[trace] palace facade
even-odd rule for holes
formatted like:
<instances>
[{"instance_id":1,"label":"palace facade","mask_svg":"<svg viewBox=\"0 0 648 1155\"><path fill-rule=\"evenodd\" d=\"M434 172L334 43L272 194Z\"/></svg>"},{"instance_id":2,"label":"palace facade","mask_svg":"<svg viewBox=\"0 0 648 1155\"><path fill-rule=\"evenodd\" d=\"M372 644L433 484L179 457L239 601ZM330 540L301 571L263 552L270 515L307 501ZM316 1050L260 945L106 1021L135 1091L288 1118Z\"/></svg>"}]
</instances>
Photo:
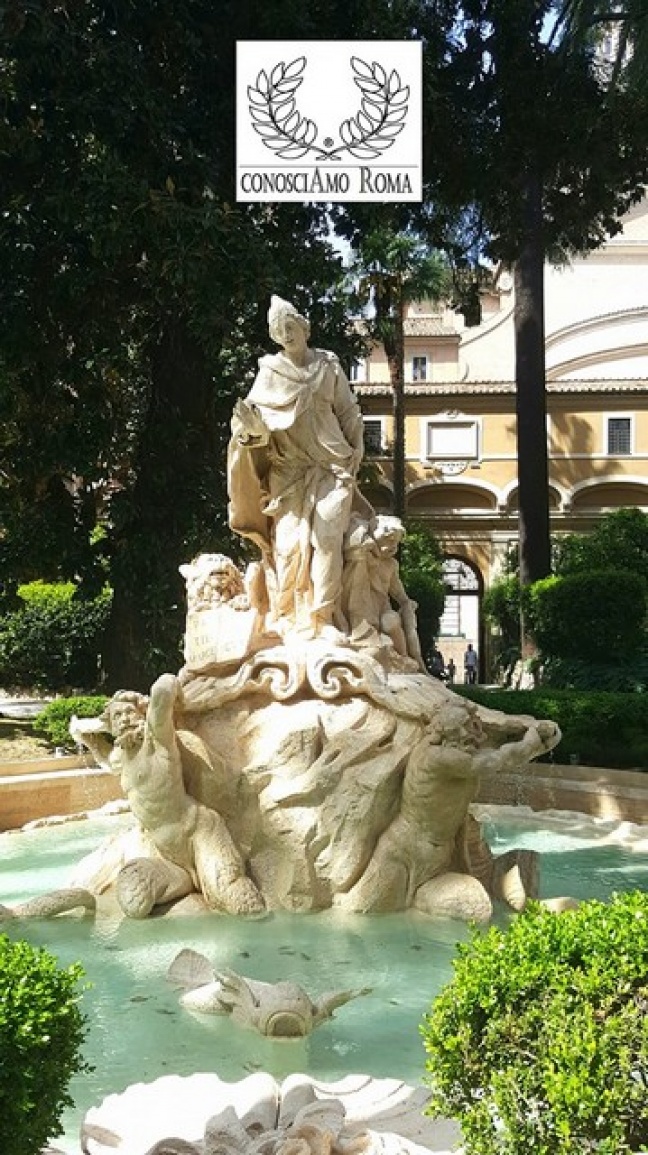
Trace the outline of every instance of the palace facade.
<instances>
[{"instance_id":1,"label":"palace facade","mask_svg":"<svg viewBox=\"0 0 648 1155\"><path fill-rule=\"evenodd\" d=\"M428 525L443 546L448 580L454 591L448 596L439 640L446 662L451 655L462 672L464 647L469 640L481 654L481 678L488 677L488 641L480 611L481 594L499 573L508 548L517 542L517 471L512 277L504 270L495 279L495 289L483 297L481 324L467 329L460 314L423 303L412 303L406 319L406 460L408 516ZM596 251L561 268L546 266L545 311L549 488L552 534L590 530L607 511L634 505L648 511L648 199L629 212L621 232ZM391 504L391 477L392 395L384 350L376 346L367 359L354 365L351 377L364 414L366 448L375 465L375 479L366 491L377 509L387 511Z\"/></svg>"}]
</instances>

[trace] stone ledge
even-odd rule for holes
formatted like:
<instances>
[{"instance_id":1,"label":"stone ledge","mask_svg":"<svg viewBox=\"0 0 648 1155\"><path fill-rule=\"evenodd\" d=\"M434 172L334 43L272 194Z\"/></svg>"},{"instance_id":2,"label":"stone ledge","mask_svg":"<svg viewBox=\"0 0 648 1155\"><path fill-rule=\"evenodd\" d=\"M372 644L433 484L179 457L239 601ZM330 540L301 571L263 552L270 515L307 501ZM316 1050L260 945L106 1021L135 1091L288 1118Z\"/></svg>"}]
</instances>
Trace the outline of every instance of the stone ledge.
<instances>
[{"instance_id":1,"label":"stone ledge","mask_svg":"<svg viewBox=\"0 0 648 1155\"><path fill-rule=\"evenodd\" d=\"M32 821L57 815L66 816L97 809L108 802L123 798L119 779L108 771L87 765L87 761L76 756L70 759L56 758L22 764L23 769L4 774L8 763L0 764L0 831L17 829ZM35 770L35 765L44 765L47 769Z\"/></svg>"},{"instance_id":2,"label":"stone ledge","mask_svg":"<svg viewBox=\"0 0 648 1155\"><path fill-rule=\"evenodd\" d=\"M87 770L93 768L93 763L87 754L57 755L51 754L33 759L27 759L0 761L0 778L15 775L30 775L35 773L82 769Z\"/></svg>"},{"instance_id":3,"label":"stone ledge","mask_svg":"<svg viewBox=\"0 0 648 1155\"><path fill-rule=\"evenodd\" d=\"M536 811L555 810L576 811L593 817L626 821L642 825L648 824L648 773L592 767L537 763L515 773L501 775L482 781L475 801L486 804L509 805L525 805Z\"/></svg>"}]
</instances>

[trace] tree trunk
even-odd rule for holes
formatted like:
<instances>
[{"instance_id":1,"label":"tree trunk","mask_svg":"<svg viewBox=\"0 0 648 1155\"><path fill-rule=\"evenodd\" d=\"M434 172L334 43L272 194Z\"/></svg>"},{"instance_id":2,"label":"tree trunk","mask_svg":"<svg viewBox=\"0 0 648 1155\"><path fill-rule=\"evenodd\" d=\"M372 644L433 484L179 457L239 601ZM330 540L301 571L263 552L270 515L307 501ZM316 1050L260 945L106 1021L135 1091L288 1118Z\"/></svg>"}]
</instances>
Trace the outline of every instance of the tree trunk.
<instances>
[{"instance_id":1,"label":"tree trunk","mask_svg":"<svg viewBox=\"0 0 648 1155\"><path fill-rule=\"evenodd\" d=\"M404 301L400 299L396 303L393 340L386 344L386 352L392 388L392 406L394 430L392 458L393 466L393 514L404 521L406 515L405 434L404 345Z\"/></svg>"},{"instance_id":2,"label":"tree trunk","mask_svg":"<svg viewBox=\"0 0 648 1155\"><path fill-rule=\"evenodd\" d=\"M146 692L154 678L171 667L174 672L182 665L181 643L185 614L184 586L177 567L190 558L205 492L209 492L216 467L212 411L212 381L201 349L182 318L169 321L151 357L151 387L149 407L133 462L134 485L116 497L114 512L115 529L111 573L114 595L103 658L106 686L111 691L121 686Z\"/></svg>"},{"instance_id":3,"label":"tree trunk","mask_svg":"<svg viewBox=\"0 0 648 1155\"><path fill-rule=\"evenodd\" d=\"M515 266L515 358L519 513L519 559L521 584L527 585L547 576L551 570L546 412L544 322L544 250L542 226L542 185L535 173L527 177L523 193L526 204L526 227L519 258Z\"/></svg>"}]
</instances>

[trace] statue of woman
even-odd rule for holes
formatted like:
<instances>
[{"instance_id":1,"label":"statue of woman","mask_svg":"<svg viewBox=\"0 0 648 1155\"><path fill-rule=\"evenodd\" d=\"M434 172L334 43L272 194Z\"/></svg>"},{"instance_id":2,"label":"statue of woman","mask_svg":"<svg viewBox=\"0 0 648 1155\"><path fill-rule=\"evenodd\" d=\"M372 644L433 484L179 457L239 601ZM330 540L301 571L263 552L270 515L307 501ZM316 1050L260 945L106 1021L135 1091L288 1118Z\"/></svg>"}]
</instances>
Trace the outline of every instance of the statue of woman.
<instances>
[{"instance_id":1,"label":"statue of woman","mask_svg":"<svg viewBox=\"0 0 648 1155\"><path fill-rule=\"evenodd\" d=\"M340 612L344 533L348 526L352 507L373 513L356 488L356 476L363 452L363 424L360 410L339 361L334 353L309 347L310 323L289 303L273 295L268 316L270 337L282 347L278 353L262 356L256 380L246 400L238 402L234 410L228 462L231 528L259 544L262 554L273 629L283 637L294 630L335 640L346 626Z\"/></svg>"}]
</instances>

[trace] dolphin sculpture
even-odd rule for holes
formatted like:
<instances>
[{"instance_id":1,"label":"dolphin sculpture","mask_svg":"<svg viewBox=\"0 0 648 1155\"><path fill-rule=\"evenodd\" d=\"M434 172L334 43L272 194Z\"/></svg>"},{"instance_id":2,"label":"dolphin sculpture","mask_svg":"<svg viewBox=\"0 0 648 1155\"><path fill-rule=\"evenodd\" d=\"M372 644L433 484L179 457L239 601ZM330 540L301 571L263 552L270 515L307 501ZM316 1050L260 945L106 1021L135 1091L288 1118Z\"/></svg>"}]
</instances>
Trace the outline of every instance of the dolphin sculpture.
<instances>
[{"instance_id":1,"label":"dolphin sculpture","mask_svg":"<svg viewBox=\"0 0 648 1155\"><path fill-rule=\"evenodd\" d=\"M228 1015L240 1025L253 1028L265 1036L290 1039L306 1036L323 1022L332 1017L335 1010L355 997L371 993L371 988L323 993L313 1001L301 985L288 981L269 983L244 977L229 969L218 972L214 970L206 957L190 949L181 950L172 963L167 974L168 980L186 989L180 1000L181 1005L190 1010L220 1015Z\"/></svg>"}]
</instances>

